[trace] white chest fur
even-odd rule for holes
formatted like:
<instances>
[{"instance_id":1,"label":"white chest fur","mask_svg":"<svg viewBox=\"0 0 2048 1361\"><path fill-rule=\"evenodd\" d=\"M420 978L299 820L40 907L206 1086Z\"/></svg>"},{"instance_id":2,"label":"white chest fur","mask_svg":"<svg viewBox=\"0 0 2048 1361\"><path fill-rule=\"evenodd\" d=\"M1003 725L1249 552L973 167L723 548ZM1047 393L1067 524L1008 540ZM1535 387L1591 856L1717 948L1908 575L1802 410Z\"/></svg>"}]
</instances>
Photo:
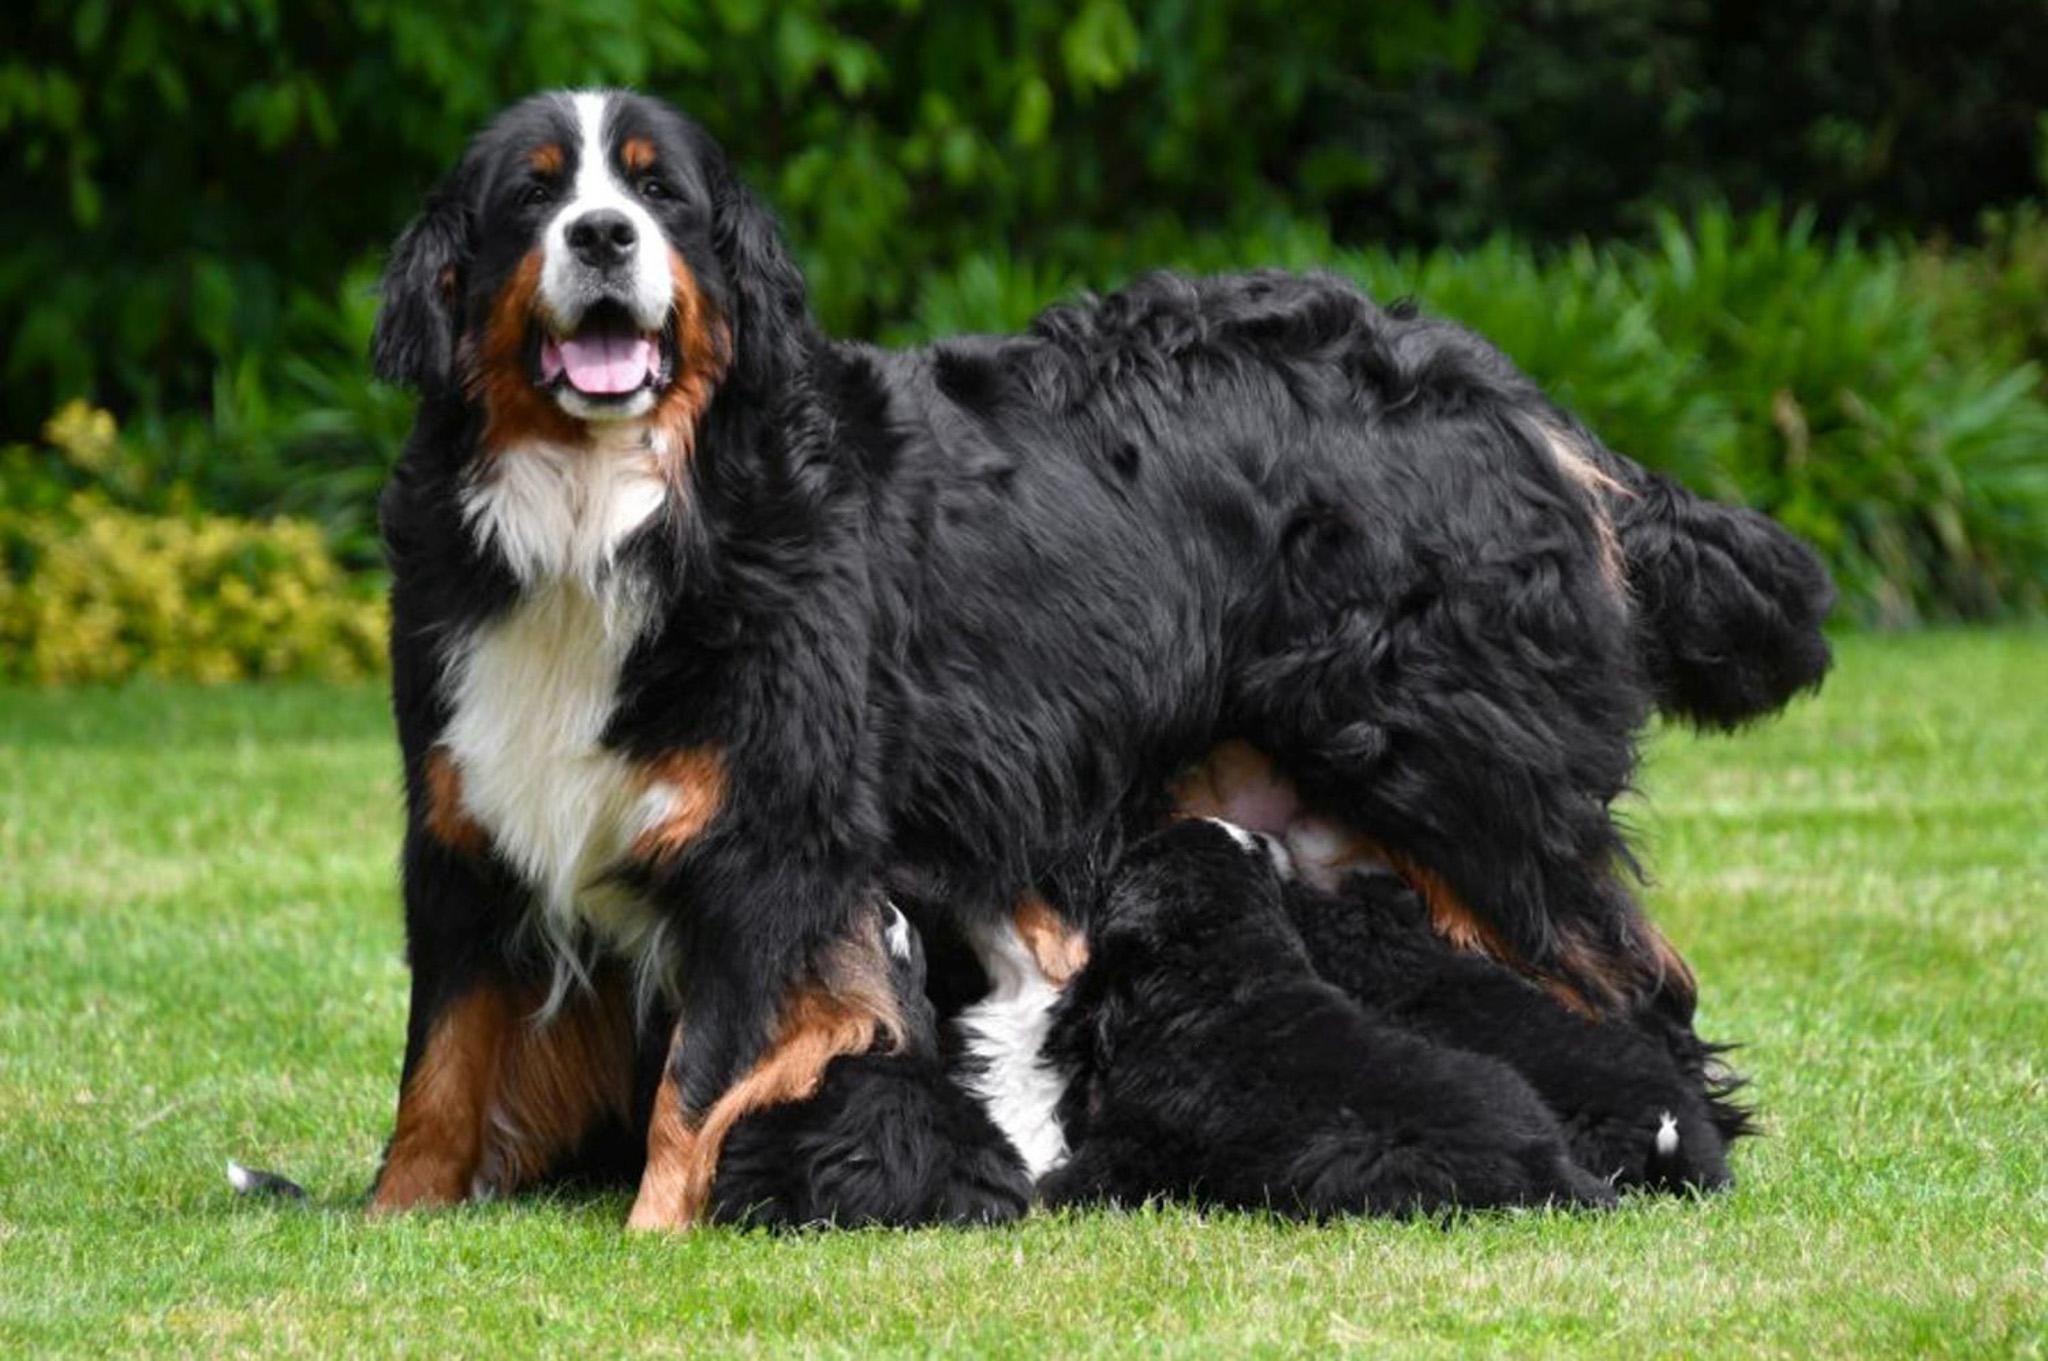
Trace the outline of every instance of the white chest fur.
<instances>
[{"instance_id":1,"label":"white chest fur","mask_svg":"<svg viewBox=\"0 0 2048 1361\"><path fill-rule=\"evenodd\" d=\"M1055 1109L1067 1083L1064 1076L1041 1056L1059 993L1046 978L1019 932L1008 923L970 928L970 940L991 980L990 994L961 1013L958 1022L967 1051L977 1063L965 1080L992 1120L1006 1134L1035 1180L1065 1162L1069 1149Z\"/></svg>"},{"instance_id":2,"label":"white chest fur","mask_svg":"<svg viewBox=\"0 0 2048 1361\"><path fill-rule=\"evenodd\" d=\"M536 586L552 581L577 581L594 594L601 592L620 545L661 508L669 490L662 469L669 454L662 431L635 422L595 427L591 444L571 447L538 441L499 452L462 498L465 520L480 543L499 552L522 582Z\"/></svg>"},{"instance_id":3,"label":"white chest fur","mask_svg":"<svg viewBox=\"0 0 2048 1361\"><path fill-rule=\"evenodd\" d=\"M603 882L605 873L666 808L672 792L600 742L616 703L622 665L649 621L641 582L613 565L619 545L661 507L666 487L644 442L621 447L567 450L547 446L507 451L464 499L466 519L480 543L501 553L523 585L514 607L455 642L443 681L451 715L441 739L460 774L463 808L535 892L536 921L557 955L557 992L584 969L575 944L582 926L644 964L658 945L658 921L636 900Z\"/></svg>"}]
</instances>

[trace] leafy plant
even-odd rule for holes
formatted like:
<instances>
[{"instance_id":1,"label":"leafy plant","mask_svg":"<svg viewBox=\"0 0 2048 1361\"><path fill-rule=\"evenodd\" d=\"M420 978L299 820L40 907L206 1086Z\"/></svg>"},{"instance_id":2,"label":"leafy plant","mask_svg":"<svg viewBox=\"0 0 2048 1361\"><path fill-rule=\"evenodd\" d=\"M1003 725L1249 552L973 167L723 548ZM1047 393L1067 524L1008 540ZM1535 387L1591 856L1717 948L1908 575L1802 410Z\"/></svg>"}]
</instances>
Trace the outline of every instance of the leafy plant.
<instances>
[{"instance_id":1,"label":"leafy plant","mask_svg":"<svg viewBox=\"0 0 2048 1361\"><path fill-rule=\"evenodd\" d=\"M287 678L354 679L381 671L384 659L384 608L372 582L347 576L328 553L316 526L287 520L255 522L217 515L142 515L79 496L61 512L0 513L0 544L6 566L0 577L0 680L40 683L106 682L141 676L211 681Z\"/></svg>"}]
</instances>

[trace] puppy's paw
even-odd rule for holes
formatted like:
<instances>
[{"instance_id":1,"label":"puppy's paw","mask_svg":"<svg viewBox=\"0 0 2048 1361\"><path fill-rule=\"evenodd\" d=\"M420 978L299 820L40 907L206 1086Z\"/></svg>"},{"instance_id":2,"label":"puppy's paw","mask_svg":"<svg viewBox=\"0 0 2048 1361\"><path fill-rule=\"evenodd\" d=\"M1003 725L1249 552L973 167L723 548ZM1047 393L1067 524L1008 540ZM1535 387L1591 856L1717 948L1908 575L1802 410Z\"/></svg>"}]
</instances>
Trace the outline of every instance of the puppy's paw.
<instances>
[{"instance_id":1,"label":"puppy's paw","mask_svg":"<svg viewBox=\"0 0 2048 1361\"><path fill-rule=\"evenodd\" d=\"M1580 1158L1619 1188L1674 1192L1689 1190L1711 1191L1725 1188L1732 1182L1725 1141L1703 1111L1661 1108L1632 1118L1605 1122L1599 1129L1576 1131L1573 1143Z\"/></svg>"}]
</instances>

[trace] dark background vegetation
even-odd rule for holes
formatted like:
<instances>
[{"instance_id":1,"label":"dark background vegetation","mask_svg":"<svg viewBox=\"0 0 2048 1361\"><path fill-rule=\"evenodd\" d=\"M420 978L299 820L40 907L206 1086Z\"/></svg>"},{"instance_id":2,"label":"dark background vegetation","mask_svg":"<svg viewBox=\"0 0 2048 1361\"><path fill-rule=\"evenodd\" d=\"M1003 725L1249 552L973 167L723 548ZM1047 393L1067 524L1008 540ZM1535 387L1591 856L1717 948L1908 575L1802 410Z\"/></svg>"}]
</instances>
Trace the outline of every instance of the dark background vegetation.
<instances>
[{"instance_id":1,"label":"dark background vegetation","mask_svg":"<svg viewBox=\"0 0 2048 1361\"><path fill-rule=\"evenodd\" d=\"M1822 545L1844 575L1853 614L1886 623L2040 610L2048 567L2048 415L2038 362L2048 351L2048 230L2034 206L2048 177L2048 6L2037 0L1392 0L1348 6L1265 0L971 4L604 0L531 8L472 0L16 0L0 54L0 324L7 511L78 518L81 492L130 512L309 516L350 568L375 568L369 501L410 414L406 397L370 383L362 358L378 255L467 136L507 101L542 86L621 82L669 97L706 123L782 213L808 267L819 312L835 332L902 342L941 330L1020 325L1045 301L1158 265L1331 267L1481 327L1630 454L1781 514ZM97 445L50 416L78 397L114 414L119 433ZM19 532L7 548L17 578L36 566Z\"/></svg>"}]
</instances>

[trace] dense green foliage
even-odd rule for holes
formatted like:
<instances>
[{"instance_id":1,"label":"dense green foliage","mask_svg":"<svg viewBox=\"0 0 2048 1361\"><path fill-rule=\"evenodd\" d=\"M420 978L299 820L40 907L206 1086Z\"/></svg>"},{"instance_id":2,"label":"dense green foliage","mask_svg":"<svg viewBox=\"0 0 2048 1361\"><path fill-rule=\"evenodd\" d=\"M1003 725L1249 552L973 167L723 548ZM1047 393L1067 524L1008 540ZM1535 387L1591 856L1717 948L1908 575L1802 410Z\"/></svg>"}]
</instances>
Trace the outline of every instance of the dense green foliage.
<instances>
[{"instance_id":1,"label":"dense green foliage","mask_svg":"<svg viewBox=\"0 0 2048 1361\"><path fill-rule=\"evenodd\" d=\"M829 325L870 335L909 314L932 281L989 259L1089 280L1284 222L1325 226L1341 245L1459 243L1503 231L1538 240L1643 230L1655 205L1814 203L1826 222L1969 229L1981 208L2030 193L2044 152L2037 125L2048 86L2048 10L2031 0L1800 0L1785 4L1652 0L1387 0L1367 6L1309 6L1266 0L944 6L924 0L592 0L546 7L352 0L22 0L0 66L0 121L9 194L0 209L0 317L13 337L0 413L19 436L69 396L90 396L121 412L204 408L250 355L288 351L330 362L351 271L386 242L467 135L510 98L547 85L626 82L677 98L724 140L794 225Z\"/></svg>"},{"instance_id":2,"label":"dense green foliage","mask_svg":"<svg viewBox=\"0 0 2048 1361\"><path fill-rule=\"evenodd\" d=\"M1837 675L1784 719L1729 740L1665 731L1650 746L1637 820L1651 869L1650 910L1700 972L1703 1032L1736 1041L1768 1134L1736 1149L1737 1187L1712 1201L1638 1200L1606 1216L1525 1214L1440 1225L1350 1220L1314 1227L1175 1209L1038 1218L1009 1230L628 1236L619 1194L525 1199L382 1224L364 1220L360 1198L391 1122L407 1004L396 889L401 787L384 695L367 686L0 693L0 971L0 1356L397 1356L1250 1357L2039 1357L2048 1319L2041 1249L2048 1236L2048 1119L2041 1038L2048 1030L2048 848L2039 815L2048 776L2047 633L1987 632L1843 639ZM279 1168L310 1187L311 1205L237 1202L220 1174L226 1156Z\"/></svg>"},{"instance_id":3,"label":"dense green foliage","mask_svg":"<svg viewBox=\"0 0 2048 1361\"><path fill-rule=\"evenodd\" d=\"M359 0L23 0L0 59L1 238L0 505L50 509L89 485L133 510L185 506L317 520L351 568L375 564L369 507L410 405L363 372L371 287L381 250L467 135L508 99L540 86L621 81L673 97L712 127L787 218L830 328L890 340L1022 322L1043 302L1153 266L1331 265L1484 328L1619 446L1716 491L1780 512L1828 549L1864 618L1971 617L2040 605L2048 495L2026 463L2043 430L2038 362L2048 357L2048 227L2027 210L1984 211L2038 191L2047 162L2048 9L2031 0L1803 0L1781 5L1680 0L1399 0L1348 8L1247 0L943 6L924 0L594 0L546 8ZM122 422L118 486L32 439L53 411L82 396Z\"/></svg>"}]
</instances>

